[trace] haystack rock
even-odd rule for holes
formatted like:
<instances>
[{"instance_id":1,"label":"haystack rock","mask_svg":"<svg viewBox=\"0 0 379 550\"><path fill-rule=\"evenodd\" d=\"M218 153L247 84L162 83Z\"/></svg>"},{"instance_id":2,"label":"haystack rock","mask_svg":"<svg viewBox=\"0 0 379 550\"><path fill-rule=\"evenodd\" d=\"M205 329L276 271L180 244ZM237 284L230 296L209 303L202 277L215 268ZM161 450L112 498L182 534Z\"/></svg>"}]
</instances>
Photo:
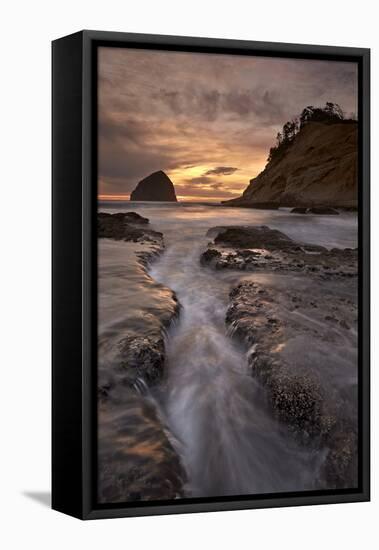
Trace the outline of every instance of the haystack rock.
<instances>
[{"instance_id":1,"label":"haystack rock","mask_svg":"<svg viewBox=\"0 0 379 550\"><path fill-rule=\"evenodd\" d=\"M251 180L249 185L241 197L224 202L228 206L240 206L258 208L269 204L278 207L314 208L327 207L353 209L357 207L358 191L358 124L353 121L341 121L340 123L330 124L315 122L310 122L303 127L289 146L267 164L264 170L255 178Z\"/></svg>"},{"instance_id":2,"label":"haystack rock","mask_svg":"<svg viewBox=\"0 0 379 550\"><path fill-rule=\"evenodd\" d=\"M169 177L162 171L157 171L140 181L130 196L130 201L154 201L177 202L174 186Z\"/></svg>"}]
</instances>

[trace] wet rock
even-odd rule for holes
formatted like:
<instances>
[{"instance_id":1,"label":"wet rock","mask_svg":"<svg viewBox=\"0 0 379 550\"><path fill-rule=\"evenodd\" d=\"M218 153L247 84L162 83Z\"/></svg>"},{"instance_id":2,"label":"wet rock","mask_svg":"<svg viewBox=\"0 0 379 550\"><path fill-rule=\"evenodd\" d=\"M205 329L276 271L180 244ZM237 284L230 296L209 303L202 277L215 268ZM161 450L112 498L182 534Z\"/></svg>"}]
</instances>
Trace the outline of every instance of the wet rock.
<instances>
[{"instance_id":1,"label":"wet rock","mask_svg":"<svg viewBox=\"0 0 379 550\"><path fill-rule=\"evenodd\" d=\"M98 225L97 223L98 238L111 238L117 240L121 240L137 242L143 242L162 243L163 239L162 233L143 227L148 224L148 219L131 212L128 213L117 213L113 214L103 213L98 213Z\"/></svg>"},{"instance_id":2,"label":"wet rock","mask_svg":"<svg viewBox=\"0 0 379 550\"><path fill-rule=\"evenodd\" d=\"M120 356L120 368L125 371L129 383L135 384L137 378L143 378L149 384L155 384L162 376L165 357L164 341L163 336L160 334L156 336L131 336L123 338L118 344Z\"/></svg>"},{"instance_id":3,"label":"wet rock","mask_svg":"<svg viewBox=\"0 0 379 550\"><path fill-rule=\"evenodd\" d=\"M116 220L123 221L127 223L140 224L149 224L149 219L142 216L137 213L133 212L121 212L112 214L104 212L98 212L98 219L111 219Z\"/></svg>"},{"instance_id":4,"label":"wet rock","mask_svg":"<svg viewBox=\"0 0 379 550\"><path fill-rule=\"evenodd\" d=\"M307 436L321 431L322 405L322 394L319 382L308 373L304 372L297 372L283 360L279 352L284 344L286 328L283 321L273 317L277 311L271 290L266 289L254 283L245 282L239 285L230 292L231 304L227 311L226 323L231 326L234 335L239 337L250 347L249 360L253 375L259 378L269 391L270 400L279 418L290 423L299 432L303 432Z\"/></svg>"},{"instance_id":5,"label":"wet rock","mask_svg":"<svg viewBox=\"0 0 379 550\"><path fill-rule=\"evenodd\" d=\"M291 213L301 214L305 214L307 212L307 208L305 207L296 207L291 210Z\"/></svg>"},{"instance_id":6,"label":"wet rock","mask_svg":"<svg viewBox=\"0 0 379 550\"><path fill-rule=\"evenodd\" d=\"M163 241L158 243L153 243L157 245L148 248L150 249L140 251L136 253L140 263L146 269L153 261L159 257L162 252L164 248Z\"/></svg>"},{"instance_id":7,"label":"wet rock","mask_svg":"<svg viewBox=\"0 0 379 550\"><path fill-rule=\"evenodd\" d=\"M161 243L163 240L163 233L148 229L143 228L143 229L130 226L126 226L123 239L127 241L140 242L144 242Z\"/></svg>"},{"instance_id":8,"label":"wet rock","mask_svg":"<svg viewBox=\"0 0 379 550\"><path fill-rule=\"evenodd\" d=\"M154 282L159 288L161 295L166 294L165 307L158 310L141 305L140 311L126 319L118 331L110 336L106 334L99 336L98 396L101 401L109 403L110 405L122 402L125 387L139 392L138 384L142 383L148 387L155 385L162 380L165 368L165 333L168 327L178 318L181 307L173 291Z\"/></svg>"},{"instance_id":9,"label":"wet rock","mask_svg":"<svg viewBox=\"0 0 379 550\"><path fill-rule=\"evenodd\" d=\"M204 264L209 264L216 261L221 259L221 253L218 251L214 249L207 249L202 255L200 259L201 263Z\"/></svg>"},{"instance_id":10,"label":"wet rock","mask_svg":"<svg viewBox=\"0 0 379 550\"><path fill-rule=\"evenodd\" d=\"M180 456L174 447L175 440L168 431L158 414L156 408L151 400L140 395L129 393L124 400L124 408L116 411L101 407L99 412L98 493L99 502L106 503L153 500L171 500L184 496L184 487L186 480L186 473L181 462Z\"/></svg>"},{"instance_id":11,"label":"wet rock","mask_svg":"<svg viewBox=\"0 0 379 550\"><path fill-rule=\"evenodd\" d=\"M148 299L142 303L132 299L125 303L126 307L111 323L105 322L98 338L98 396L99 418L98 451L98 501L105 503L150 500L170 500L184 496L185 470L182 464L177 442L166 426L151 395L150 387L158 383L163 377L165 365L165 333L167 328L179 314L180 305L173 291L153 280L147 271L148 264L164 250L163 235L146 228L148 220L142 217L120 214L100 214L97 219L102 230L99 236L128 241L127 243L101 242L99 249L118 250L118 263L111 262L111 273L115 274L115 286L122 285L117 295L122 301L133 292L123 281L119 273L131 274L134 281L134 288L143 287ZM99 279L100 283L104 272L109 286L104 289L106 296L113 291L107 263L100 264Z\"/></svg>"},{"instance_id":12,"label":"wet rock","mask_svg":"<svg viewBox=\"0 0 379 550\"><path fill-rule=\"evenodd\" d=\"M340 488L354 488L358 486L357 480L358 464L358 442L357 427L352 422L334 430L332 435L329 439L330 446L322 470L322 474L326 481L327 487Z\"/></svg>"},{"instance_id":13,"label":"wet rock","mask_svg":"<svg viewBox=\"0 0 379 550\"><path fill-rule=\"evenodd\" d=\"M339 211L334 208L328 207L313 207L308 209L308 213L323 215L339 215Z\"/></svg>"},{"instance_id":14,"label":"wet rock","mask_svg":"<svg viewBox=\"0 0 379 550\"><path fill-rule=\"evenodd\" d=\"M244 343L247 349L248 362L253 376L259 380L267 391L267 396L278 419L288 425L299 440L327 453L320 475L326 487L341 488L355 486L357 481L356 448L357 444L357 425L356 421L357 401L355 392L357 387L356 350L356 339L344 325L356 327L357 299L346 301L337 284L314 283L297 290L289 290L287 285L283 282L277 286L265 286L249 281L244 281L231 290L230 297L231 301L225 318L232 335ZM332 357L324 353L331 344L334 350ZM354 285L344 288L354 295ZM346 321L336 325L334 319ZM350 350L345 351L350 341Z\"/></svg>"},{"instance_id":15,"label":"wet rock","mask_svg":"<svg viewBox=\"0 0 379 550\"><path fill-rule=\"evenodd\" d=\"M357 273L358 249L336 249L328 250L322 246L311 244L296 242L283 233L265 226L231 226L229 227L216 227L209 230L208 234L215 237L214 242L209 244L207 249L201 256L201 263L219 269L234 269L246 271L259 271L306 274L316 277L327 279L347 277L355 277Z\"/></svg>"},{"instance_id":16,"label":"wet rock","mask_svg":"<svg viewBox=\"0 0 379 550\"><path fill-rule=\"evenodd\" d=\"M138 246L120 243L119 258L125 254L125 259L138 287L143 287L149 299L140 304L133 302L132 297L122 314L121 319L109 326L109 331L103 331L98 338L98 392L100 400L115 403L121 402L124 388L135 388L136 381L141 380L148 386L154 385L162 378L165 364L165 345L164 338L167 329L178 316L181 307L174 291L153 280L147 270L149 266L164 250L163 234L146 229L145 222L141 221L142 226L126 224L123 212L120 216L106 214L99 217L121 228L125 241L125 235L135 235ZM118 285L117 272L123 270L122 259L119 265L112 267L116 272L115 284ZM128 296L129 289L127 284L124 289L124 296ZM135 258L129 257L128 261L128 255L132 254ZM125 263L125 274L128 267ZM135 267L131 267L134 261ZM102 276L100 271L100 281Z\"/></svg>"},{"instance_id":17,"label":"wet rock","mask_svg":"<svg viewBox=\"0 0 379 550\"><path fill-rule=\"evenodd\" d=\"M280 231L264 226L232 226L220 231L214 240L215 244L220 244L235 248L240 248L244 249L249 248L256 248L270 250L281 250L295 247L296 243Z\"/></svg>"}]
</instances>

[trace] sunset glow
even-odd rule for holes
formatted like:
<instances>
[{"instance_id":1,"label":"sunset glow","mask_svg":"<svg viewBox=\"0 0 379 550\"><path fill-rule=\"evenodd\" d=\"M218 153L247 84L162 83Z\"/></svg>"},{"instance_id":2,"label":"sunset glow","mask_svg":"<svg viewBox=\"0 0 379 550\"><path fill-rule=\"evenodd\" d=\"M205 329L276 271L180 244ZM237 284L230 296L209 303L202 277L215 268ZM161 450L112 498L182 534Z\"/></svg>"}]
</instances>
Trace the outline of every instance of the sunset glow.
<instances>
[{"instance_id":1,"label":"sunset glow","mask_svg":"<svg viewBox=\"0 0 379 550\"><path fill-rule=\"evenodd\" d=\"M356 65L351 63L220 55L138 50L118 48L99 48L99 78L99 164L98 187L100 200L127 200L139 181L155 171L163 170L173 183L179 201L220 201L240 196L249 183L265 166L269 150L283 124L301 111L304 106L322 104L329 100L337 101L348 115L356 112Z\"/></svg>"}]
</instances>

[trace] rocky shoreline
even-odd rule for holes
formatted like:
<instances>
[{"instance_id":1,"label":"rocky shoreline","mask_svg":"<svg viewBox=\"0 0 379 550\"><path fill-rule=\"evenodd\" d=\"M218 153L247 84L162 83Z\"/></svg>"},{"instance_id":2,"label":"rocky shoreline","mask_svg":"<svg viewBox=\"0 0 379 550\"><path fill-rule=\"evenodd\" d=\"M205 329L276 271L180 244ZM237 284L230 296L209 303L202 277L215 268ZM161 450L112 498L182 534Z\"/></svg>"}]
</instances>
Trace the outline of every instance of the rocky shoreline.
<instances>
[{"instance_id":1,"label":"rocky shoreline","mask_svg":"<svg viewBox=\"0 0 379 550\"><path fill-rule=\"evenodd\" d=\"M357 485L357 377L356 366L357 298L356 293L357 249L328 249L324 247L295 241L280 231L264 226L219 226L208 230L208 236L213 238L199 260L205 269L232 270L240 273L230 292L225 321L230 337L239 341L246 351L247 363L251 375L258 380L273 414L293 438L322 457L323 464L314 481L317 488L351 488ZM148 273L148 266L164 249L163 234L150 228L148 219L133 213L105 214L99 213L99 239L109 239L113 242L125 241L128 251L126 262L134 254L148 300L145 304L138 304L138 311L118 327L116 337L104 333L99 340L99 357L107 357L107 362L99 365L99 502L114 502L146 500L169 500L188 496L187 476L180 453L181 446L169 429L152 396L151 389L163 380L165 369L165 332L178 317L181 307L173 291L153 280ZM164 304L163 308L153 303L156 294Z\"/></svg>"},{"instance_id":2,"label":"rocky shoreline","mask_svg":"<svg viewBox=\"0 0 379 550\"><path fill-rule=\"evenodd\" d=\"M148 265L164 251L164 242L162 233L153 230L148 227L149 220L135 213L127 213L108 214L98 213L98 238L107 238L141 244L140 248L135 253L146 280L159 289L164 295L166 307L162 310L148 311L142 317L144 322L136 320L135 325L142 329L135 333L127 328L120 332L120 338L117 343L116 351L113 357L113 364L117 364L123 373L123 377L117 381L132 388L139 377L147 383L152 384L162 378L164 367L164 338L166 330L179 315L180 305L174 292L170 289L153 281L147 272ZM99 385L100 397L107 397L112 389L112 383Z\"/></svg>"},{"instance_id":3,"label":"rocky shoreline","mask_svg":"<svg viewBox=\"0 0 379 550\"><path fill-rule=\"evenodd\" d=\"M230 226L228 227L215 227L208 231L208 236L215 236L214 241L209 244L207 249L201 256L200 262L204 265L209 265L217 269L235 269L243 271L262 272L299 273L315 275L324 279L356 277L357 270L358 249L345 248L329 250L322 246L295 242L286 235L277 230L264 226Z\"/></svg>"},{"instance_id":4,"label":"rocky shoreline","mask_svg":"<svg viewBox=\"0 0 379 550\"><path fill-rule=\"evenodd\" d=\"M240 340L246 347L248 364L252 374L265 387L269 401L277 418L288 426L297 439L326 454L319 482L326 488L343 488L357 486L357 376L354 359L349 361L344 348L355 344L357 327L357 299L356 295L357 249L336 249L328 250L324 247L295 242L281 232L265 226L249 227L214 227L209 233L215 238L200 258L202 264L217 269L235 269L251 273L230 291L230 302L226 316L226 323L232 336ZM325 350L331 343L336 349L330 358ZM262 281L262 272L270 277ZM339 361L336 373L334 363ZM338 368L346 370L338 374ZM289 285L288 274L293 282Z\"/></svg>"},{"instance_id":5,"label":"rocky shoreline","mask_svg":"<svg viewBox=\"0 0 379 550\"><path fill-rule=\"evenodd\" d=\"M153 281L146 271L152 260L160 255L164 249L163 234L148 228L149 220L133 212L112 214L98 213L98 237L138 244L138 249L135 254L146 283L146 291L158 292L163 295L165 308L141 308L133 322L120 327L115 336L103 335L99 340L98 398L99 428L99 501L104 503L145 500L170 500L183 496L186 474L174 445L175 439L168 429L147 389L162 379L165 365L165 332L179 314L180 305L173 291ZM101 361L101 357L109 357L104 365Z\"/></svg>"}]
</instances>

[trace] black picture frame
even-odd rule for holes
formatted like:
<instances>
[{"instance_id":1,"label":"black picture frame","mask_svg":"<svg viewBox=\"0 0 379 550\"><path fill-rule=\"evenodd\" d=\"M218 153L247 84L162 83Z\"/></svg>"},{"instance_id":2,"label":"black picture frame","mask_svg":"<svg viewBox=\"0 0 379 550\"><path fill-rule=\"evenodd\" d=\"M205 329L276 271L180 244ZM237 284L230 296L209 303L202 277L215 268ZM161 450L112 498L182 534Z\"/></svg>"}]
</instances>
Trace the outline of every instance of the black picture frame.
<instances>
[{"instance_id":1,"label":"black picture frame","mask_svg":"<svg viewBox=\"0 0 379 550\"><path fill-rule=\"evenodd\" d=\"M52 368L52 508L81 519L89 519L258 508L367 501L370 497L370 195L370 49L338 47L136 34L84 30L52 42L52 172L53 188L52 207L53 211ZM359 278L359 488L353 490L321 491L207 499L185 499L181 501L131 503L123 505L98 505L95 498L96 458L96 349L97 323L96 314L97 284L96 230L97 194L97 114L96 57L97 47L110 46L179 51L349 61L358 62L359 72Z\"/></svg>"}]
</instances>

